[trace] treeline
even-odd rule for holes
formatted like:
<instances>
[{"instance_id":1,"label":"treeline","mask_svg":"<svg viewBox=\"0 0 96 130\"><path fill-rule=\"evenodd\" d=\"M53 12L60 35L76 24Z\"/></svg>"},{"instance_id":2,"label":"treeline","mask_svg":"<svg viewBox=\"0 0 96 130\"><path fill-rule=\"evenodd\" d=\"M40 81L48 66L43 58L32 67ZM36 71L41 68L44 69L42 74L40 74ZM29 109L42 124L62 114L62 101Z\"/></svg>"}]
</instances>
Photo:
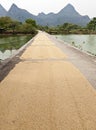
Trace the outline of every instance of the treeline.
<instances>
[{"instance_id":1,"label":"treeline","mask_svg":"<svg viewBox=\"0 0 96 130\"><path fill-rule=\"evenodd\" d=\"M47 32L51 34L96 34L96 18L93 18L86 26L86 27L79 26L71 23L64 23L63 25L59 25L55 27L51 27L45 26L46 27L39 26L40 29Z\"/></svg>"},{"instance_id":2,"label":"treeline","mask_svg":"<svg viewBox=\"0 0 96 130\"><path fill-rule=\"evenodd\" d=\"M37 26L35 20L31 19L27 19L24 23L22 23L18 21L13 20L9 17L0 17L0 34L36 34L37 32Z\"/></svg>"},{"instance_id":3,"label":"treeline","mask_svg":"<svg viewBox=\"0 0 96 130\"><path fill-rule=\"evenodd\" d=\"M59 25L55 27L43 26L37 25L35 20L31 19L27 19L24 23L22 23L18 21L13 20L9 17L0 17L0 34L11 34L9 33L14 34L36 34L38 29L39 30L45 31L50 34L96 34L96 17L91 20L86 26L86 27L79 26L71 23L64 23L63 25Z\"/></svg>"}]
</instances>

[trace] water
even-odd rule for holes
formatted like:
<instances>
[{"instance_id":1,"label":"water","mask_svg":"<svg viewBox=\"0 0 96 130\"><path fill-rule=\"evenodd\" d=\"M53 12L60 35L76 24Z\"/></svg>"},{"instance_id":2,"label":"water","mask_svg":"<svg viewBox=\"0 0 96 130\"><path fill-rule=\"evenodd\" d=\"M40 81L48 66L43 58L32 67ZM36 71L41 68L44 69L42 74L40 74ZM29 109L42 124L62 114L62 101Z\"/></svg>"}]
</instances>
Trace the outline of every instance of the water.
<instances>
[{"instance_id":1,"label":"water","mask_svg":"<svg viewBox=\"0 0 96 130\"><path fill-rule=\"evenodd\" d=\"M81 50L96 56L96 35L56 35L56 38L60 39L64 41L68 44L72 44L71 45L76 47L80 49Z\"/></svg>"},{"instance_id":2,"label":"water","mask_svg":"<svg viewBox=\"0 0 96 130\"><path fill-rule=\"evenodd\" d=\"M14 35L16 36L0 36L0 60L4 60L8 58L12 55L23 45L29 41L32 37L32 35L21 35L23 36L19 35L20 36Z\"/></svg>"}]
</instances>

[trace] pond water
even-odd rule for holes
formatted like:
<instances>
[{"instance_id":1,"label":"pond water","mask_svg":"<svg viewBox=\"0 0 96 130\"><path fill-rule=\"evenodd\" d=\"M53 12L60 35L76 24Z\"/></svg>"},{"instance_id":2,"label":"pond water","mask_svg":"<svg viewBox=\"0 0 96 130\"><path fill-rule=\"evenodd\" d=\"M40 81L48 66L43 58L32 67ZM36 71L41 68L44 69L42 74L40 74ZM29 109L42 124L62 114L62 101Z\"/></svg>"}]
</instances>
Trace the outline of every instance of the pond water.
<instances>
[{"instance_id":1,"label":"pond water","mask_svg":"<svg viewBox=\"0 0 96 130\"><path fill-rule=\"evenodd\" d=\"M0 36L0 60L4 60L8 58L12 55L22 46L29 41L32 37L32 35L17 35L13 36Z\"/></svg>"},{"instance_id":2,"label":"pond water","mask_svg":"<svg viewBox=\"0 0 96 130\"><path fill-rule=\"evenodd\" d=\"M56 35L55 37L66 42L67 44L71 44L71 45L76 47L80 49L81 50L96 56L96 35Z\"/></svg>"}]
</instances>

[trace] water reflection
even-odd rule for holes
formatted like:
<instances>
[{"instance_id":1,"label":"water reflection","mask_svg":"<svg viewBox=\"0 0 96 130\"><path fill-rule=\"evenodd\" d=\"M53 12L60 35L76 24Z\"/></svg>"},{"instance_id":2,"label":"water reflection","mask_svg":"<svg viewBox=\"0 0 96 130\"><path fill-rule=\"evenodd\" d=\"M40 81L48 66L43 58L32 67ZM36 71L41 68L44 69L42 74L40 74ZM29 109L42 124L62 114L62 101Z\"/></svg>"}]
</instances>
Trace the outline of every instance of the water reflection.
<instances>
[{"instance_id":1,"label":"water reflection","mask_svg":"<svg viewBox=\"0 0 96 130\"><path fill-rule=\"evenodd\" d=\"M17 49L18 49L23 45L29 41L32 37L32 35L24 35L22 36L1 36L0 39L0 59L3 60L8 58L15 53Z\"/></svg>"},{"instance_id":2,"label":"water reflection","mask_svg":"<svg viewBox=\"0 0 96 130\"><path fill-rule=\"evenodd\" d=\"M16 50L6 50L3 52L0 51L0 59L3 60L8 58L16 52Z\"/></svg>"},{"instance_id":3,"label":"water reflection","mask_svg":"<svg viewBox=\"0 0 96 130\"><path fill-rule=\"evenodd\" d=\"M79 48L80 49L89 53L93 55L96 55L96 35L57 35L56 37L66 42L74 46Z\"/></svg>"}]
</instances>

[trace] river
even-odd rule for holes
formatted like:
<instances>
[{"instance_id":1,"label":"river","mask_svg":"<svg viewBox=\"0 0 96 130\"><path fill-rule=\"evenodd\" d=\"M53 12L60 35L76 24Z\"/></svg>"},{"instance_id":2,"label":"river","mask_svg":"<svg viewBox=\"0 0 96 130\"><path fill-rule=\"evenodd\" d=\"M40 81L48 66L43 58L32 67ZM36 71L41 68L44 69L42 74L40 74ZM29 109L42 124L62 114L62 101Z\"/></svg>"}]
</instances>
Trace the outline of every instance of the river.
<instances>
[{"instance_id":1,"label":"river","mask_svg":"<svg viewBox=\"0 0 96 130\"><path fill-rule=\"evenodd\" d=\"M32 35L16 35L12 36L0 36L0 60L4 60L8 58L12 55L15 54L16 51L22 46L29 41L32 37Z\"/></svg>"},{"instance_id":2,"label":"river","mask_svg":"<svg viewBox=\"0 0 96 130\"><path fill-rule=\"evenodd\" d=\"M76 47L83 51L92 54L90 55L95 55L96 57L96 35L55 35L56 38L61 40L65 41L66 44L71 44L71 45Z\"/></svg>"}]
</instances>

